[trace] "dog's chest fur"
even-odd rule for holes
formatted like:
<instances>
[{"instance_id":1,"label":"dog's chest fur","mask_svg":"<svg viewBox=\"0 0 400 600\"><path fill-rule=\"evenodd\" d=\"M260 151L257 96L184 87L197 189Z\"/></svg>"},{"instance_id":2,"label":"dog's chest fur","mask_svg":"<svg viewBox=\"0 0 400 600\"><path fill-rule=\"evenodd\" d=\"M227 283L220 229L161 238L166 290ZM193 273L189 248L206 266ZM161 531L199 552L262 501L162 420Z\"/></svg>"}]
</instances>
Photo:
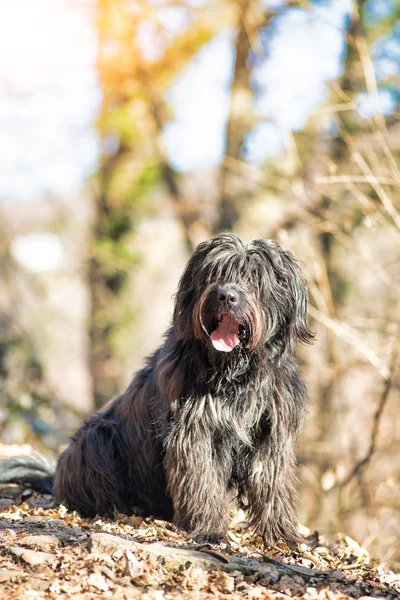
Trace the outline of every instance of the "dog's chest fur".
<instances>
[{"instance_id":1,"label":"dog's chest fur","mask_svg":"<svg viewBox=\"0 0 400 600\"><path fill-rule=\"evenodd\" d=\"M225 442L229 439L232 447L246 446L250 448L254 446L261 425L268 413L269 396L273 392L265 384L265 380L262 385L258 382L254 385L243 388L235 382L226 382L215 389L213 393L207 393L203 394L193 393L189 396L182 396L179 401L179 408L171 414L171 427L182 427L187 433L188 429L193 430L193 434L208 435L212 443L216 443L223 438Z\"/></svg>"}]
</instances>

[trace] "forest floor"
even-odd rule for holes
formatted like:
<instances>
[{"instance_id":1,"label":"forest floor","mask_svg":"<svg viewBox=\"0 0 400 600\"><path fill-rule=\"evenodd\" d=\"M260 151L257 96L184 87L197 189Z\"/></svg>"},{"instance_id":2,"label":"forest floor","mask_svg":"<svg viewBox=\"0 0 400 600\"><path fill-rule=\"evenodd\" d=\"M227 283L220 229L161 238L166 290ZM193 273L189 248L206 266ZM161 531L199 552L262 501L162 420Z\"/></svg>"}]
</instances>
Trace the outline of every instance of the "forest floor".
<instances>
[{"instance_id":1,"label":"forest floor","mask_svg":"<svg viewBox=\"0 0 400 600\"><path fill-rule=\"evenodd\" d=\"M52 598L80 600L103 599L127 600L139 598L143 600L173 600L177 598L235 600L304 598L308 600L335 600L351 598L400 598L400 577L369 557L368 552L348 536L339 535L333 540L326 540L314 534L309 538L310 546L302 545L294 551L283 543L264 548L260 539L253 535L244 522L235 524L223 542L217 545L199 544L166 522L117 514L114 519L84 519L60 506L54 508L51 497L8 485L0 487L0 600L46 600Z\"/></svg>"}]
</instances>

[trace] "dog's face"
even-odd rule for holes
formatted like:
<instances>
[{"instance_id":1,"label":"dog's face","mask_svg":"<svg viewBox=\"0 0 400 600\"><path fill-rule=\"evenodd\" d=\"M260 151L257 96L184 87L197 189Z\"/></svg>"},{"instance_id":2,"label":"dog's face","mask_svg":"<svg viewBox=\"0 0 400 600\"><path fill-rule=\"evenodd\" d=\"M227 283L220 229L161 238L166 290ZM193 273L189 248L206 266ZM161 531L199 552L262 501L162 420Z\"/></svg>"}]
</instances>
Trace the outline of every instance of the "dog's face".
<instances>
[{"instance_id":1,"label":"dog's face","mask_svg":"<svg viewBox=\"0 0 400 600\"><path fill-rule=\"evenodd\" d=\"M284 250L275 242L268 240L252 240L247 243L235 235L226 233L217 236L199 245L190 260L181 278L176 298L174 317L174 328L178 338L201 340L214 352L233 353L239 349L249 352L265 347L271 357L279 357L286 351L293 351L295 341L309 342L313 336L307 326L307 295L305 283L299 267L290 253Z\"/></svg>"}]
</instances>

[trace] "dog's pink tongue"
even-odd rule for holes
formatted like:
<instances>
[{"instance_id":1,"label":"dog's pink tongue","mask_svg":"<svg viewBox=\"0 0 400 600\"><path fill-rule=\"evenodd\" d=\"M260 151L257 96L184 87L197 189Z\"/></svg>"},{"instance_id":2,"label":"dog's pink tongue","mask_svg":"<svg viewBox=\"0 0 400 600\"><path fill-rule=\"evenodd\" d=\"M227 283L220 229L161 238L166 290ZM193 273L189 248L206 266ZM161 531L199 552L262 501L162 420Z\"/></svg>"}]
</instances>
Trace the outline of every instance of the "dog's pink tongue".
<instances>
[{"instance_id":1,"label":"dog's pink tongue","mask_svg":"<svg viewBox=\"0 0 400 600\"><path fill-rule=\"evenodd\" d=\"M238 332L238 322L228 314L224 313L217 329L211 333L211 338L214 348L219 351L228 352L232 351L239 343Z\"/></svg>"}]
</instances>

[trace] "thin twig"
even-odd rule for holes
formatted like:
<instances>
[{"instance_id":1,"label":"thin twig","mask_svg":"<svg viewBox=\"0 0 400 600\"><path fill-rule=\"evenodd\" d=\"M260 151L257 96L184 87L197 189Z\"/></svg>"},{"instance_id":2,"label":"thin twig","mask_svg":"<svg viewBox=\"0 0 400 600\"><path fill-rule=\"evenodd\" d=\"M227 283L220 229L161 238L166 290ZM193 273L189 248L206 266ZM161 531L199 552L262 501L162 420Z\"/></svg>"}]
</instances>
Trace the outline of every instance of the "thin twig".
<instances>
[{"instance_id":1,"label":"thin twig","mask_svg":"<svg viewBox=\"0 0 400 600\"><path fill-rule=\"evenodd\" d=\"M348 325L330 317L326 314L323 313L313 306L309 306L309 313L315 320L319 322L341 339L353 346L356 350L366 358L369 363L373 365L381 376L386 381L390 374L389 370L381 361L372 349L362 340L354 329Z\"/></svg>"},{"instance_id":2,"label":"thin twig","mask_svg":"<svg viewBox=\"0 0 400 600\"><path fill-rule=\"evenodd\" d=\"M373 175L369 176L357 176L342 175L338 176L318 176L314 179L316 184L330 184L353 183L367 183L371 184L377 182L383 184L400 187L400 182L392 178L388 177L377 177Z\"/></svg>"},{"instance_id":3,"label":"thin twig","mask_svg":"<svg viewBox=\"0 0 400 600\"><path fill-rule=\"evenodd\" d=\"M381 396L373 418L369 447L364 457L357 462L347 476L338 483L341 488L349 484L353 479L355 477L359 476L363 470L369 463L375 451L381 418L389 396L390 391L392 387L396 369L398 365L400 346L400 337L398 331L397 331L394 342L387 376L384 379L384 384Z\"/></svg>"},{"instance_id":4,"label":"thin twig","mask_svg":"<svg viewBox=\"0 0 400 600\"><path fill-rule=\"evenodd\" d=\"M349 111L355 110L357 108L357 104L353 101L350 102L327 105L323 107L313 114L317 117L322 115L340 112Z\"/></svg>"},{"instance_id":5,"label":"thin twig","mask_svg":"<svg viewBox=\"0 0 400 600\"><path fill-rule=\"evenodd\" d=\"M400 171L395 158L391 150L387 141L387 131L386 122L379 106L379 99L378 94L379 90L372 58L369 50L365 34L362 30L362 34L355 37L355 45L359 55L368 94L372 98L375 112L374 119L376 126L376 131L377 139L388 161L397 180L400 181ZM360 31L362 28L357 2L354 2L355 14L357 15Z\"/></svg>"},{"instance_id":6,"label":"thin twig","mask_svg":"<svg viewBox=\"0 0 400 600\"><path fill-rule=\"evenodd\" d=\"M357 164L364 175L370 179L370 184L379 198L382 204L397 226L400 230L400 216L388 195L371 170L358 148L352 136L342 127L340 127L341 134L350 151L352 157Z\"/></svg>"},{"instance_id":7,"label":"thin twig","mask_svg":"<svg viewBox=\"0 0 400 600\"><path fill-rule=\"evenodd\" d=\"M382 208L378 211L373 203L357 186L352 183L348 183L344 185L348 191L353 195L364 209L369 212L363 213L367 216L372 216L381 224L391 237L393 237L398 244L400 240L400 230L393 224L388 215Z\"/></svg>"}]
</instances>

